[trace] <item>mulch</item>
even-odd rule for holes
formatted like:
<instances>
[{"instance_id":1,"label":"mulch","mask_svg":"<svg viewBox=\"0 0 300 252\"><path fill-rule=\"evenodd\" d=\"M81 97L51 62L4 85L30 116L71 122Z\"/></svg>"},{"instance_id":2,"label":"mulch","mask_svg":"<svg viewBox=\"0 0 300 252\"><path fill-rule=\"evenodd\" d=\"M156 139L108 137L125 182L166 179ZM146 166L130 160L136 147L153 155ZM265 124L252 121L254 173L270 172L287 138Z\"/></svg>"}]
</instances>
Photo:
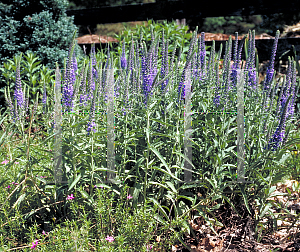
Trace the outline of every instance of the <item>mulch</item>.
<instances>
[{"instance_id":1,"label":"mulch","mask_svg":"<svg viewBox=\"0 0 300 252\"><path fill-rule=\"evenodd\" d=\"M300 214L300 191L292 193L296 200L288 200L287 196L282 196L271 198L286 205L287 209L289 209L294 216L277 222L279 228L264 235L260 242L256 242L254 229L255 211L255 206L249 205L253 216L250 216L244 204L235 204L236 209L242 217L241 219L227 202L218 209L213 211L218 221L222 223L223 227L214 226L217 235L213 233L202 217L198 217L189 221L190 225L195 234L186 234L184 238L185 244L190 248L192 252L242 252L246 251L259 252L268 252L272 251L285 252L295 252L300 251L300 234L299 230L300 224L300 219L288 232L287 230L294 220L296 215ZM276 190L274 193L287 192L286 188L292 189L292 184L296 181L292 180L288 180L285 184L280 183L276 184ZM190 251L181 244L177 244L172 247L172 251L183 252ZM282 211L273 207L270 209L274 213L278 213ZM262 220L265 224L269 219ZM238 198L233 200L237 202Z\"/></svg>"}]
</instances>

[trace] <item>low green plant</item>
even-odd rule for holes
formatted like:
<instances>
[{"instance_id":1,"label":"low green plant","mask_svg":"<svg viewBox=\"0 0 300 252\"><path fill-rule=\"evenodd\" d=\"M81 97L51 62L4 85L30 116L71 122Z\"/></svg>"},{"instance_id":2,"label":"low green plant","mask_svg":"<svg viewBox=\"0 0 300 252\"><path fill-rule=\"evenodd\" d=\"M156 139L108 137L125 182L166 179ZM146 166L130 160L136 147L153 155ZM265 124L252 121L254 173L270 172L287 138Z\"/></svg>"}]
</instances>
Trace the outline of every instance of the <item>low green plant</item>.
<instances>
[{"instance_id":1,"label":"low green plant","mask_svg":"<svg viewBox=\"0 0 300 252\"><path fill-rule=\"evenodd\" d=\"M47 94L51 97L53 96L54 78L55 77L54 70L50 70L43 65L41 63L36 53L35 54L28 51L24 56L21 54L17 56L14 56L13 60L8 60L0 70L5 78L6 86L0 89L0 92L4 94L5 92L4 90L5 88L12 98L16 80L16 73L17 59L21 56L20 68L21 82L25 88L29 90L29 106L33 106L32 101L36 98L37 92L40 94L40 99L42 99L44 91L44 83L45 85Z\"/></svg>"}]
</instances>

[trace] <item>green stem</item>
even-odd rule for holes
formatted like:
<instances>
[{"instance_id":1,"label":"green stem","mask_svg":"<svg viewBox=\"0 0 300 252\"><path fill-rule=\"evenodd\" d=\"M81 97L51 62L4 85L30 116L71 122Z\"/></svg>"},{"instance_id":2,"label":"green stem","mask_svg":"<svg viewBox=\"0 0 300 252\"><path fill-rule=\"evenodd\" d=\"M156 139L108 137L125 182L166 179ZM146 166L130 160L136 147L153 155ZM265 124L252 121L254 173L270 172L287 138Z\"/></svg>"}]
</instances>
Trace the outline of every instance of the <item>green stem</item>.
<instances>
[{"instance_id":1,"label":"green stem","mask_svg":"<svg viewBox=\"0 0 300 252\"><path fill-rule=\"evenodd\" d=\"M127 114L126 112L125 123L125 145L124 160L124 172L123 170L124 174L125 174L126 158L127 140L126 141L127 137Z\"/></svg>"},{"instance_id":2,"label":"green stem","mask_svg":"<svg viewBox=\"0 0 300 252\"><path fill-rule=\"evenodd\" d=\"M149 133L150 135L150 126L149 117L148 108L147 111L147 132L148 130L147 139L147 149L146 166L145 176L144 185L144 204L146 201L146 196L147 180L147 176L149 161L149 147L150 141L149 137L150 139Z\"/></svg>"},{"instance_id":3,"label":"green stem","mask_svg":"<svg viewBox=\"0 0 300 252\"><path fill-rule=\"evenodd\" d=\"M92 136L91 138L92 140L92 153L91 157L92 165L92 172L90 186L90 191L89 189L90 196L92 195L93 183L94 168L93 155L93 132L91 132Z\"/></svg>"}]
</instances>

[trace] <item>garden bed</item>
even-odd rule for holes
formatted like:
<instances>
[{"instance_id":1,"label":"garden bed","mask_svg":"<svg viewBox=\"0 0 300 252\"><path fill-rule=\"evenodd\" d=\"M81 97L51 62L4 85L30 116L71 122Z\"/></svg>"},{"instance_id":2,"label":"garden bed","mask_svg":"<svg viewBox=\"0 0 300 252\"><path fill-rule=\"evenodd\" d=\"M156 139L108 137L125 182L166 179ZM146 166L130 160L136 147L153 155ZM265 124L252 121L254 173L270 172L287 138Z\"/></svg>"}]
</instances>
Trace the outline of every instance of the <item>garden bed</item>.
<instances>
[{"instance_id":1,"label":"garden bed","mask_svg":"<svg viewBox=\"0 0 300 252\"><path fill-rule=\"evenodd\" d=\"M176 36L182 36L182 49L176 54L169 55L168 44L151 27L146 36L152 40L149 49L143 40L140 48L135 48L138 43L131 43L131 35L120 39L124 46L106 57L102 52L97 54L93 46L89 57L75 58L75 32L67 62L67 70L64 75L55 74L55 82L63 81L62 108L75 111L80 108L88 113L63 113L62 162L65 171L63 177L66 183L54 183L50 178L57 175L52 127L51 112L60 110L54 97L47 99L45 88L42 103L29 106L29 117L18 122L18 129L28 127L30 119L34 118L30 134L37 141L18 135L17 141L3 135L0 154L3 159L0 168L5 177L2 182L0 221L0 244L10 250L22 245L24 250L37 247L43 251L120 251L186 251L187 247L192 251L261 251L279 248L283 251L296 251L299 242L298 228L300 185L293 181L300 177L299 155L293 154L294 148L299 149L300 135L295 130L293 108L297 90L296 67L282 68L278 76L287 76L290 80L284 83L281 78L266 78L267 62L263 62L259 70L264 75L258 85L268 84L264 87L272 94L267 98L261 87L257 88L254 74L235 75L243 60L235 53L238 65L229 66L237 47L232 51L227 44L224 55L212 48L208 56L204 40L196 44L197 30L193 34L187 47L185 34L172 33L171 41L175 41ZM239 154L236 150L237 121L233 112L236 108L234 103L239 97L235 89L241 84L242 77L247 83L244 99L245 169L246 183L237 183ZM14 132L16 128L11 116L24 113L24 98L20 73L21 57L16 60L16 73L15 98L13 102L6 96L10 111L2 121L4 133ZM193 183L186 179L185 161L187 112L191 108L189 87L193 84L193 109L198 112L193 133ZM105 94L115 98L114 111L123 117L95 116L96 105L101 108L106 105ZM242 64L243 69L255 68L255 41L250 37L248 44L242 44L246 47L246 64ZM281 85L281 96L274 91L274 82ZM114 150L113 171L109 168L111 151ZM114 181L108 181L107 176L116 170ZM106 69L121 68L114 79L113 72ZM184 105L180 100L187 89ZM117 86L118 94L108 87ZM40 121L48 124L48 128L39 125ZM115 130L112 138L108 126ZM222 58L223 62L219 68L217 64ZM134 36L140 38L140 30ZM280 101L277 108L273 102ZM271 65L270 72L277 68ZM289 60L290 67L295 62Z\"/></svg>"},{"instance_id":2,"label":"garden bed","mask_svg":"<svg viewBox=\"0 0 300 252\"><path fill-rule=\"evenodd\" d=\"M293 217L284 221L278 220L278 231L271 235L265 235L259 243L253 239L253 231L247 223L252 221L247 218L241 219L229 205L228 205L214 212L220 222L224 224L224 227L214 226L214 227L218 234L218 236L213 233L209 226L205 223L204 219L199 217L189 221L190 224L194 231L195 236L186 234L185 241L186 245L194 252L206 252L210 251L223 252L249 251L262 252L276 251L295 252L300 250L300 236L299 229L295 228L288 229L293 223L295 217ZM288 200L287 196L272 197L271 199L276 201L290 211L295 215L300 215L300 190L293 193L293 200ZM288 190L293 192L293 183L300 183L295 180L286 180L285 183L277 183L275 193L288 193ZM185 252L190 251L182 245L176 245L172 247L172 251ZM276 215L280 214L281 210L272 207L271 211ZM247 211L246 207L243 205L239 208L241 214ZM300 226L300 217L295 225ZM266 218L263 222L266 222L270 219Z\"/></svg>"}]
</instances>

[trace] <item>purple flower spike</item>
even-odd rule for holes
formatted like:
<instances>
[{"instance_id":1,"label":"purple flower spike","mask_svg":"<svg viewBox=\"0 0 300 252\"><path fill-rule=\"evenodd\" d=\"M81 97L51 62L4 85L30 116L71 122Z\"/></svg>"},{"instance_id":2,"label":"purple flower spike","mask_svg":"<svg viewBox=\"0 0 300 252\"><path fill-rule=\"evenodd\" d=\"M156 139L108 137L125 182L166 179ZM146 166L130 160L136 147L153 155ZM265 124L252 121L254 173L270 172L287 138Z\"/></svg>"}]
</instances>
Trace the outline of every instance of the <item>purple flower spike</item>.
<instances>
[{"instance_id":1,"label":"purple flower spike","mask_svg":"<svg viewBox=\"0 0 300 252\"><path fill-rule=\"evenodd\" d=\"M89 121L87 130L88 132L88 136L90 133L92 129L95 133L96 131L96 123L94 122L90 122Z\"/></svg>"},{"instance_id":2,"label":"purple flower spike","mask_svg":"<svg viewBox=\"0 0 300 252\"><path fill-rule=\"evenodd\" d=\"M271 59L269 65L267 69L266 77L264 83L264 90L268 90L269 89L269 85L273 77L274 69L274 62L276 54L277 48L278 40L280 33L281 32L277 31L276 34L273 46L272 54Z\"/></svg>"},{"instance_id":3,"label":"purple flower spike","mask_svg":"<svg viewBox=\"0 0 300 252\"><path fill-rule=\"evenodd\" d=\"M93 95L92 100L91 111L90 113L87 131L88 132L87 134L89 135L91 130L93 130L95 133L96 131L95 114L95 108L96 98L95 96L97 95ZM95 94L97 94L98 89L97 91L96 89ZM92 92L91 93L92 95Z\"/></svg>"},{"instance_id":4,"label":"purple flower spike","mask_svg":"<svg viewBox=\"0 0 300 252\"><path fill-rule=\"evenodd\" d=\"M201 70L201 77L203 77L206 65L206 61L205 54L206 56L205 41L205 33L203 32L201 32L201 44L200 48L201 48L200 54Z\"/></svg>"},{"instance_id":5,"label":"purple flower spike","mask_svg":"<svg viewBox=\"0 0 300 252\"><path fill-rule=\"evenodd\" d=\"M88 99L92 99L93 97L93 92L95 89L95 82L93 76L92 60L91 58L90 62L89 75L88 83L89 89L89 94Z\"/></svg>"},{"instance_id":6,"label":"purple flower spike","mask_svg":"<svg viewBox=\"0 0 300 252\"><path fill-rule=\"evenodd\" d=\"M268 146L268 150L276 151L279 148L280 144L283 140L285 131L282 129L283 127L278 126L274 134L272 139L270 139Z\"/></svg>"},{"instance_id":7,"label":"purple flower spike","mask_svg":"<svg viewBox=\"0 0 300 252\"><path fill-rule=\"evenodd\" d=\"M14 97L15 101L17 101L17 105L21 108L20 109L22 113L25 108L25 102L23 93L22 88L21 80L20 75L20 63L22 55L21 53L20 57L17 62L16 71L16 84L15 88ZM15 111L17 120L18 120L18 113L19 112Z\"/></svg>"},{"instance_id":8,"label":"purple flower spike","mask_svg":"<svg viewBox=\"0 0 300 252\"><path fill-rule=\"evenodd\" d=\"M127 63L125 55L125 41L123 41L122 51L121 62L121 68L124 69L127 67Z\"/></svg>"},{"instance_id":9,"label":"purple flower spike","mask_svg":"<svg viewBox=\"0 0 300 252\"><path fill-rule=\"evenodd\" d=\"M73 53L72 62L72 66L75 72L76 72L78 68L77 63L75 51Z\"/></svg>"},{"instance_id":10,"label":"purple flower spike","mask_svg":"<svg viewBox=\"0 0 300 252\"><path fill-rule=\"evenodd\" d=\"M44 81L44 90L42 103L44 104L43 108L44 107L46 106L47 98L46 89L46 85ZM44 114L44 111L43 112Z\"/></svg>"},{"instance_id":11,"label":"purple flower spike","mask_svg":"<svg viewBox=\"0 0 300 252\"><path fill-rule=\"evenodd\" d=\"M65 111L69 111L73 109L73 104L74 86L76 78L76 73L75 75L77 65L75 64L76 60L74 60L74 56L73 51L74 53L75 44L76 43L72 42L69 49L69 53L67 67L64 78L63 94L63 98L65 109L66 107Z\"/></svg>"}]
</instances>

